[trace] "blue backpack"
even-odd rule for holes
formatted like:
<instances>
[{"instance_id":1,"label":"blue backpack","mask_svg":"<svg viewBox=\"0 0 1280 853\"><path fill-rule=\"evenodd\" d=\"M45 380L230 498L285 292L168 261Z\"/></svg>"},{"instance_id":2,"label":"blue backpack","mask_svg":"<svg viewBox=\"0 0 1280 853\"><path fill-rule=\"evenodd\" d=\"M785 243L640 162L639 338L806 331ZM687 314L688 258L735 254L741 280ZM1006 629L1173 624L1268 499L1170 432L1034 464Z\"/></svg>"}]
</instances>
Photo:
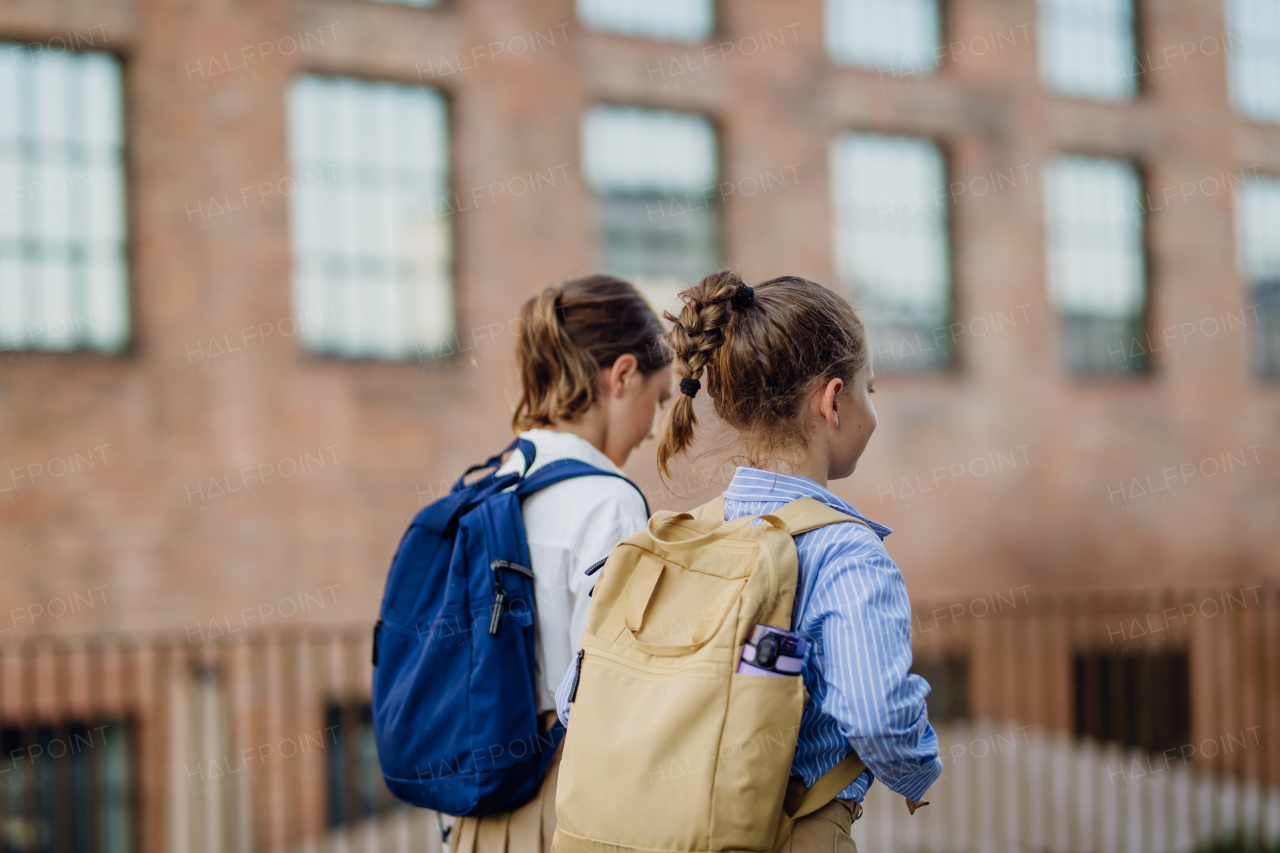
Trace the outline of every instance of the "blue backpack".
<instances>
[{"instance_id":1,"label":"blue backpack","mask_svg":"<svg viewBox=\"0 0 1280 853\"><path fill-rule=\"evenodd\" d=\"M537 453L532 443L520 438L503 452L518 448L526 462L524 471L496 476L502 453L467 471L444 497L420 511L403 537L391 565L373 641L373 725L381 769L390 792L405 802L453 815L482 816L512 810L534 797L565 731L559 720L547 732L540 729L537 710L534 586L520 500L536 491L571 478L594 475L621 477L577 460L557 460L526 477ZM491 467L495 471L468 485L469 475Z\"/></svg>"}]
</instances>

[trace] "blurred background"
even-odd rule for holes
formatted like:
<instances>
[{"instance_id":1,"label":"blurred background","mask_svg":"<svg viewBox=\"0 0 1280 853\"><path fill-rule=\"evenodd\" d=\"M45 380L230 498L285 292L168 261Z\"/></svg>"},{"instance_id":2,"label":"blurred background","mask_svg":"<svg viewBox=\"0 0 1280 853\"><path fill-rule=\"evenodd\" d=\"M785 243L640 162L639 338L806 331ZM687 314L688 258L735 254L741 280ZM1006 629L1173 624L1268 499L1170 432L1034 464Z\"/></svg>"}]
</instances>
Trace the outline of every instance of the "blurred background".
<instances>
[{"instance_id":1,"label":"blurred background","mask_svg":"<svg viewBox=\"0 0 1280 853\"><path fill-rule=\"evenodd\" d=\"M848 293L873 331L880 425L856 475L832 488L896 533L885 542L913 596L915 669L927 678L946 772L914 819L878 785L854 834L866 850L1162 851L1280 849L1280 222L1280 0L416 0L4 0L0 15L0 824L4 853L218 853L440 850L435 815L395 805L381 784L369 721L370 635L392 551L413 513L509 440L519 303L548 284L602 269L634 279L657 306L722 264L752 282L797 273ZM713 444L660 483L650 440L627 465L655 508L689 507L718 493L731 473Z\"/></svg>"}]
</instances>

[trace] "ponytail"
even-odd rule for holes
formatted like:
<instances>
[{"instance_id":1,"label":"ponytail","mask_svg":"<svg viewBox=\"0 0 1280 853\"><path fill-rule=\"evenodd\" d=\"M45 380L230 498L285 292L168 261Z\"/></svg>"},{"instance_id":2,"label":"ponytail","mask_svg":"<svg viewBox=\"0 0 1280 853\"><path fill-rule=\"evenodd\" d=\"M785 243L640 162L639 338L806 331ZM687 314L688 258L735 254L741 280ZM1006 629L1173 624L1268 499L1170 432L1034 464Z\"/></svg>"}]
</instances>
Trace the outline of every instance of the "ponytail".
<instances>
[{"instance_id":1,"label":"ponytail","mask_svg":"<svg viewBox=\"0 0 1280 853\"><path fill-rule=\"evenodd\" d=\"M523 305L519 314L525 332L517 340L517 355L521 378L521 397L513 413L512 426L517 433L532 428L547 427L563 420L571 420L586 411L597 399L596 383L601 371L609 369L621 355L634 354L641 374L647 376L665 367L668 355L661 341L662 327L651 307L631 284L611 276L597 275L546 288Z\"/></svg>"},{"instance_id":2,"label":"ponytail","mask_svg":"<svg viewBox=\"0 0 1280 853\"><path fill-rule=\"evenodd\" d=\"M668 312L664 315L673 325L666 339L673 353L673 369L678 378L700 381L705 369L725 342L724 328L732 318L731 304L734 294L745 285L735 273L725 270L707 276L696 286L679 294L685 303L677 318ZM669 460L685 451L691 445L697 421L693 406L695 398L687 393L679 393L666 420L657 455L659 469L663 476L669 477Z\"/></svg>"},{"instance_id":3,"label":"ponytail","mask_svg":"<svg viewBox=\"0 0 1280 853\"><path fill-rule=\"evenodd\" d=\"M674 355L673 368L689 391L678 396L666 420L658 450L658 470L668 479L670 461L691 446L697 424L691 393L697 393L703 379L717 415L739 433L751 465L784 449L807 445L810 429L807 402L815 389L833 377L849 382L870 360L864 326L846 300L815 282L788 275L748 288L734 272L720 270L679 295L684 303L679 316L665 315L673 326L665 338Z\"/></svg>"}]
</instances>

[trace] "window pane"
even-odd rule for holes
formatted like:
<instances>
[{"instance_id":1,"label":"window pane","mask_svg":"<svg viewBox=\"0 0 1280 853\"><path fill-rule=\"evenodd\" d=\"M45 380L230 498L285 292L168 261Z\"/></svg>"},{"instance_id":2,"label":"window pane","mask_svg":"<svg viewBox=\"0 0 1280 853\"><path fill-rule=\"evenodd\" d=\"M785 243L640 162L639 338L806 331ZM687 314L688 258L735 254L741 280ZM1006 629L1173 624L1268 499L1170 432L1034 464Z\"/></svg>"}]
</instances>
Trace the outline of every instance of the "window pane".
<instances>
[{"instance_id":1,"label":"window pane","mask_svg":"<svg viewBox=\"0 0 1280 853\"><path fill-rule=\"evenodd\" d=\"M635 282L658 312L675 307L677 294L719 267L719 222L717 204L718 165L715 130L705 118L695 115L629 108L600 106L585 113L582 123L582 160L587 183L601 196L603 264L607 271Z\"/></svg>"},{"instance_id":2,"label":"window pane","mask_svg":"<svg viewBox=\"0 0 1280 853\"><path fill-rule=\"evenodd\" d=\"M1136 92L1136 81L1133 0L1039 0L1040 45L1039 58L1041 78L1046 88L1064 95L1108 101L1126 100Z\"/></svg>"},{"instance_id":3,"label":"window pane","mask_svg":"<svg viewBox=\"0 0 1280 853\"><path fill-rule=\"evenodd\" d=\"M1140 180L1132 164L1125 161L1069 156L1056 158L1045 166L1044 177L1048 289L1051 301L1064 319L1068 362L1076 371L1095 373L1120 373L1145 369L1140 346L1134 346L1134 339L1141 339L1146 296L1145 266L1143 252Z\"/></svg>"},{"instance_id":4,"label":"window pane","mask_svg":"<svg viewBox=\"0 0 1280 853\"><path fill-rule=\"evenodd\" d=\"M1235 196L1235 211L1239 268L1251 291L1247 316L1254 316L1256 327L1254 338L1254 361L1257 371L1265 376L1280 377L1280 178L1261 178L1248 182Z\"/></svg>"},{"instance_id":5,"label":"window pane","mask_svg":"<svg viewBox=\"0 0 1280 853\"><path fill-rule=\"evenodd\" d=\"M0 813L4 814L6 850L15 853L54 851L72 853L129 853L137 848L137 789L133 758L137 748L135 726L122 720L93 719L3 726L0 730L7 776L0 788Z\"/></svg>"},{"instance_id":6,"label":"window pane","mask_svg":"<svg viewBox=\"0 0 1280 853\"><path fill-rule=\"evenodd\" d=\"M859 311L870 332L877 369L924 369L945 366L951 359L950 339L946 333L950 316L949 253L945 165L938 147L928 140L858 133L839 137L832 149L835 266L840 283L855 294Z\"/></svg>"},{"instance_id":7,"label":"window pane","mask_svg":"<svg viewBox=\"0 0 1280 853\"><path fill-rule=\"evenodd\" d=\"M632 108L600 106L589 111L583 121L583 163L587 181L597 192L640 193L650 192L667 193L698 192L717 184L718 174L715 132L707 119L697 115Z\"/></svg>"},{"instance_id":8,"label":"window pane","mask_svg":"<svg viewBox=\"0 0 1280 853\"><path fill-rule=\"evenodd\" d=\"M1233 103L1242 114L1261 121L1280 123L1280 0L1227 0L1227 40L1230 52L1229 77Z\"/></svg>"},{"instance_id":9,"label":"window pane","mask_svg":"<svg viewBox=\"0 0 1280 853\"><path fill-rule=\"evenodd\" d=\"M917 656L910 671L924 678L931 688L926 700L929 721L935 725L958 722L969 719L969 662L967 657L934 653Z\"/></svg>"},{"instance_id":10,"label":"window pane","mask_svg":"<svg viewBox=\"0 0 1280 853\"><path fill-rule=\"evenodd\" d=\"M129 337L121 83L120 66L115 58L99 52L29 53L0 70L0 349L119 351ZM26 49L0 42L0 55L17 55Z\"/></svg>"},{"instance_id":11,"label":"window pane","mask_svg":"<svg viewBox=\"0 0 1280 853\"><path fill-rule=\"evenodd\" d=\"M654 39L687 42L701 41L711 35L714 27L714 0L576 0L577 19L588 29Z\"/></svg>"},{"instance_id":12,"label":"window pane","mask_svg":"<svg viewBox=\"0 0 1280 853\"><path fill-rule=\"evenodd\" d=\"M371 706L367 703L351 702L343 704L328 704L325 709L325 736L331 739L326 745L328 817L327 823L330 828L346 826L375 817L397 807L397 802L386 786L378 760L374 738Z\"/></svg>"},{"instance_id":13,"label":"window pane","mask_svg":"<svg viewBox=\"0 0 1280 853\"><path fill-rule=\"evenodd\" d=\"M1139 654L1103 652L1075 655L1073 662L1075 709L1075 730L1077 735L1139 748L1151 753L1170 752L1189 741L1191 730L1189 660L1185 652Z\"/></svg>"},{"instance_id":14,"label":"window pane","mask_svg":"<svg viewBox=\"0 0 1280 853\"><path fill-rule=\"evenodd\" d=\"M294 82L289 95L290 158L297 189L289 199L294 263L294 308L300 334L309 347L318 352L357 357L402 358L442 351L454 328L447 190L448 153L444 102L437 91L424 87L307 75Z\"/></svg>"},{"instance_id":15,"label":"window pane","mask_svg":"<svg viewBox=\"0 0 1280 853\"><path fill-rule=\"evenodd\" d=\"M894 75L918 73L930 70L938 64L942 37L938 0L826 0L824 32L828 56L838 63L871 69Z\"/></svg>"}]
</instances>

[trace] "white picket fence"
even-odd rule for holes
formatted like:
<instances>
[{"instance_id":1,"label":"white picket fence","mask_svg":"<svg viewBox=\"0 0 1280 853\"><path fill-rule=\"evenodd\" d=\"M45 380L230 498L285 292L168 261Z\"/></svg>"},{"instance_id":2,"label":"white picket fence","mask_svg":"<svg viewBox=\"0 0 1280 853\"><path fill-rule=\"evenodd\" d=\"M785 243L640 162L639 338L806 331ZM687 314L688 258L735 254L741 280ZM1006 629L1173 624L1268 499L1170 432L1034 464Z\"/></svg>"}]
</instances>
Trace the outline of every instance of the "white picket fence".
<instances>
[{"instance_id":1,"label":"white picket fence","mask_svg":"<svg viewBox=\"0 0 1280 853\"><path fill-rule=\"evenodd\" d=\"M439 819L435 812L401 804L384 815L351 824L295 846L290 853L445 853L448 845L442 845ZM451 826L454 818L444 817L445 826Z\"/></svg>"},{"instance_id":2,"label":"white picket fence","mask_svg":"<svg viewBox=\"0 0 1280 853\"><path fill-rule=\"evenodd\" d=\"M876 784L866 799L864 817L855 824L853 835L861 853L1012 853L1016 851L1053 851L1057 853L1188 853L1234 842L1249 850L1280 850L1280 787L1205 775L1177 759L1167 763L1138 751L1023 726L978 722L938 729L945 773L927 794L931 804L911 817L901 797Z\"/></svg>"},{"instance_id":3,"label":"white picket fence","mask_svg":"<svg viewBox=\"0 0 1280 853\"><path fill-rule=\"evenodd\" d=\"M880 784L873 786L853 834L861 853L1122 853L1189 853L1237 843L1236 850L1280 850L1280 787L1201 775L1178 759L1165 764L1140 752L1023 726L977 722L938 729L945 774L927 793L930 805L911 817L902 799ZM326 835L297 849L297 853L441 853L435 814L417 809L399 808L389 814Z\"/></svg>"}]
</instances>

